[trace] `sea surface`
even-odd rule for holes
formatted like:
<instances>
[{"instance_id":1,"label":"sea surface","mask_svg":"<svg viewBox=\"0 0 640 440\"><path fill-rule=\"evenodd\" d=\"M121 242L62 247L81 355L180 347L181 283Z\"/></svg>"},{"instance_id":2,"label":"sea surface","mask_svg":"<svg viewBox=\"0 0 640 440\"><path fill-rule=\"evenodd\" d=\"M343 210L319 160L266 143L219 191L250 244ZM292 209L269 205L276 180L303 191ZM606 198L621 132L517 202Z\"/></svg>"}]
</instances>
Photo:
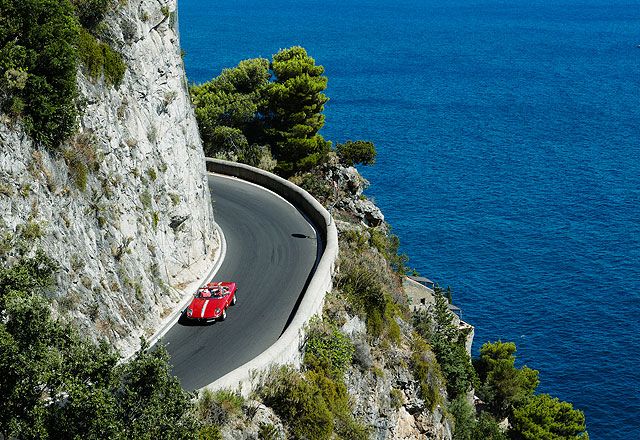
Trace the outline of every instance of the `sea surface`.
<instances>
[{"instance_id":1,"label":"sea surface","mask_svg":"<svg viewBox=\"0 0 640 440\"><path fill-rule=\"evenodd\" d=\"M410 266L444 286L450 285L464 318L476 326L475 353L485 341L516 341L520 363L540 370L540 390L571 402L586 413L589 433L593 439L637 439L640 431L640 49L640 0L395 0L258 1L254 0L179 0L180 28L188 79L192 82L205 82L245 58L269 57L280 49L300 44L324 67L329 78L324 137L334 141L365 139L374 141L378 151L377 165L360 169L372 184L366 193L380 206L410 258Z\"/></svg>"}]
</instances>

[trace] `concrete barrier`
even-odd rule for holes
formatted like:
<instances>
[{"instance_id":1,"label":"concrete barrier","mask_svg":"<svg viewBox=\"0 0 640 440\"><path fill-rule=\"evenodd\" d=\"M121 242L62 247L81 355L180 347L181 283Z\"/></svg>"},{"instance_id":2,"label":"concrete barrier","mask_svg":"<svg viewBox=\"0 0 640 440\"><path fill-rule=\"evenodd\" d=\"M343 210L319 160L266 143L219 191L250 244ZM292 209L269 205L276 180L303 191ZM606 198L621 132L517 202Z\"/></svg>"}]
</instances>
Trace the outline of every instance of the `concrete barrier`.
<instances>
[{"instance_id":1,"label":"concrete barrier","mask_svg":"<svg viewBox=\"0 0 640 440\"><path fill-rule=\"evenodd\" d=\"M296 314L285 331L275 343L255 358L203 388L214 389L240 387L246 397L253 387L252 379L256 374L266 370L272 365L289 363L297 366L301 363L300 349L304 339L304 330L306 325L313 316L321 314L326 293L332 289L332 277L338 253L338 239L336 226L327 210L305 190L278 176L260 169L243 164L207 158L206 165L209 172L236 177L261 186L272 191L287 200L303 212L314 225L322 240L322 254L297 310Z\"/></svg>"}]
</instances>

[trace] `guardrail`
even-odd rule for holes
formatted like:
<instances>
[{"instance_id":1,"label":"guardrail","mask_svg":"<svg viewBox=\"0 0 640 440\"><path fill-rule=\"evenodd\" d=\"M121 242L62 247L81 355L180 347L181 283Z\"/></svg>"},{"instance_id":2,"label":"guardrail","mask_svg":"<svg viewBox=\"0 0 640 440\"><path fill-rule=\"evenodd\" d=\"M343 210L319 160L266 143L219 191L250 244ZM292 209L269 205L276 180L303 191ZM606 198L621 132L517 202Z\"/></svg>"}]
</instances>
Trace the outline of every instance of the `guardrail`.
<instances>
[{"instance_id":1,"label":"guardrail","mask_svg":"<svg viewBox=\"0 0 640 440\"><path fill-rule=\"evenodd\" d=\"M325 296L332 288L332 277L338 253L338 239L336 226L329 213L319 202L303 189L280 177L260 169L243 164L214 159L206 158L206 167L208 172L231 176L256 184L272 191L287 200L303 212L314 225L322 240L323 245L322 254L316 266L315 271L299 304L296 314L284 332L276 342L255 358L232 371L203 388L215 389L240 387L243 394L248 395L254 385L251 380L255 374L266 370L272 365L289 363L298 366L301 361L300 350L304 337L304 328L313 316L321 314Z\"/></svg>"}]
</instances>

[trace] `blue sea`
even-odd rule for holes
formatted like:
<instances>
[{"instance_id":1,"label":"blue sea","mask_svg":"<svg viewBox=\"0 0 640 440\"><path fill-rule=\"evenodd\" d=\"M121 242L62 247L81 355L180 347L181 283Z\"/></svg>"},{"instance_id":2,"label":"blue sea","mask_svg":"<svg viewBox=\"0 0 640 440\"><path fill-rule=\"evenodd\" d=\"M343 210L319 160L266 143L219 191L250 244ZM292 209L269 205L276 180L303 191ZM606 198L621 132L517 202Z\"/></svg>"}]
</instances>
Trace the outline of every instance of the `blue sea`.
<instances>
[{"instance_id":1,"label":"blue sea","mask_svg":"<svg viewBox=\"0 0 640 440\"><path fill-rule=\"evenodd\" d=\"M381 207L410 258L410 266L444 286L450 285L464 318L476 326L475 353L484 342L501 339L517 342L519 362L540 370L540 390L571 402L586 413L589 433L594 440L638 438L640 427L640 52L640 0L410 0L238 1L179 0L180 27L188 80L205 82L246 57L269 57L281 48L302 44L329 76L324 137L334 141L365 139L374 141L379 154L376 165L360 169L371 183L367 193Z\"/></svg>"}]
</instances>

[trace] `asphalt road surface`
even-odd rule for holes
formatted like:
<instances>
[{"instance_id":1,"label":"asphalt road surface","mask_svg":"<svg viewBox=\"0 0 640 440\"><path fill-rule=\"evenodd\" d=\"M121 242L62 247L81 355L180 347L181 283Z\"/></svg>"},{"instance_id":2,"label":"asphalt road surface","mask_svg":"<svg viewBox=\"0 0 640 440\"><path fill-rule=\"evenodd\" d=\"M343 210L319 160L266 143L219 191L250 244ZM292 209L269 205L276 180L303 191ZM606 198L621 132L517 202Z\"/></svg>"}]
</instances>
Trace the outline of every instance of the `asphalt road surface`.
<instances>
[{"instance_id":1,"label":"asphalt road surface","mask_svg":"<svg viewBox=\"0 0 640 440\"><path fill-rule=\"evenodd\" d=\"M193 325L183 316L162 339L170 354L174 372L185 389L192 390L203 387L255 357L276 341L283 332L313 270L318 252L316 232L297 209L274 194L244 181L217 176L209 176L209 183L213 200L214 216L225 236L227 245L226 256L213 281L235 281L238 285L236 305L229 308L225 322Z\"/></svg>"}]
</instances>

